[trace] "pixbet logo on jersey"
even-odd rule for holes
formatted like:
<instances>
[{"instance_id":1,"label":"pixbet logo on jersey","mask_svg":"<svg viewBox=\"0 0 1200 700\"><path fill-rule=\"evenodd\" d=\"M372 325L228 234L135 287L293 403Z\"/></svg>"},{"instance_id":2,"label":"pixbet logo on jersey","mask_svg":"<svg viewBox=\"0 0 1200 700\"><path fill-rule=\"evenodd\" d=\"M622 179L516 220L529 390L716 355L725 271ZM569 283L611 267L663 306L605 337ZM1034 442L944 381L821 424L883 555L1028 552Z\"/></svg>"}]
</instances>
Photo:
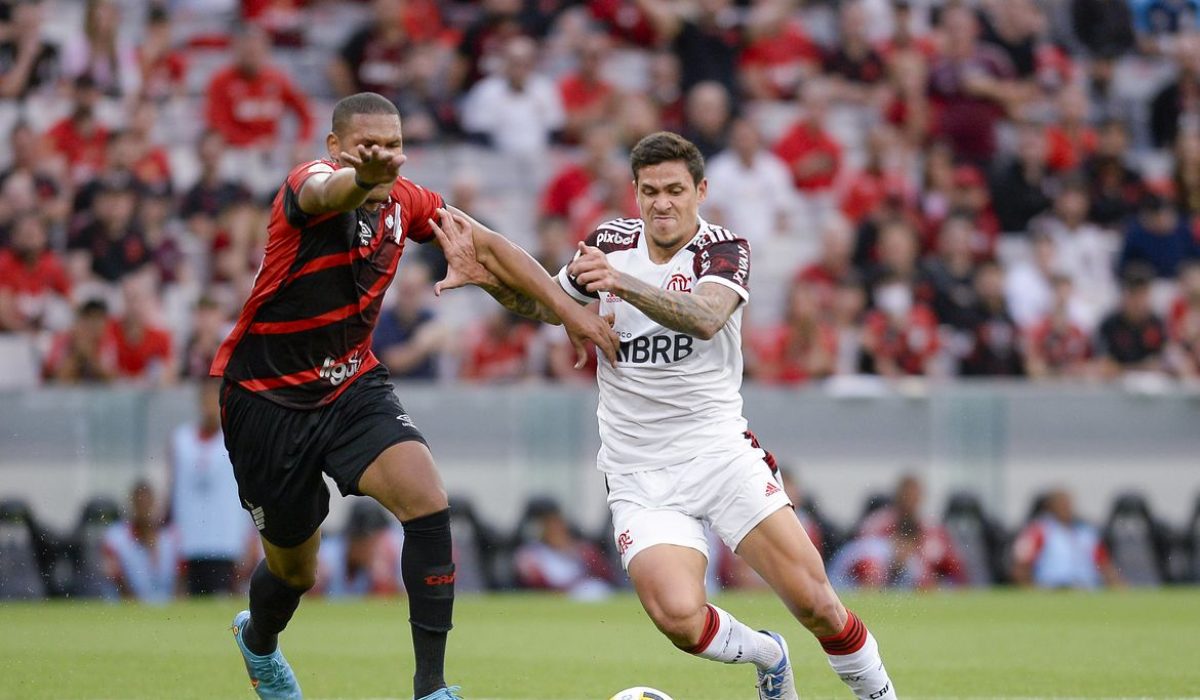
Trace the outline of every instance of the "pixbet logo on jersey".
<instances>
[{"instance_id":1,"label":"pixbet logo on jersey","mask_svg":"<svg viewBox=\"0 0 1200 700\"><path fill-rule=\"evenodd\" d=\"M345 362L337 363L331 358L326 358L319 373L320 378L329 380L333 386L337 386L344 382L347 378L354 376L359 370L361 366L361 361L356 354L348 358Z\"/></svg>"}]
</instances>

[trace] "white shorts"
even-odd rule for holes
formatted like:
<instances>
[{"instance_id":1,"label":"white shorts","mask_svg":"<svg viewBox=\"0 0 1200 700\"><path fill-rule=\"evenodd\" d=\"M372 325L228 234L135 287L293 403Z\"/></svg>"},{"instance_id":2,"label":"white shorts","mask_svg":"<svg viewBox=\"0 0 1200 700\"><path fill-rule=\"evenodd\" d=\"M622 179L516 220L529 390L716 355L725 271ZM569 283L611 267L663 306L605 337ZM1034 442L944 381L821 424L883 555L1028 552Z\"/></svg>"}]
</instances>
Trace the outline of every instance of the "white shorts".
<instances>
[{"instance_id":1,"label":"white shorts","mask_svg":"<svg viewBox=\"0 0 1200 700\"><path fill-rule=\"evenodd\" d=\"M669 544L694 548L709 557L704 528L705 522L733 551L750 531L772 513L791 504L777 476L766 463L763 450L747 445L744 449L702 456L681 465L632 473L606 475L616 545L624 567L643 549L657 544Z\"/></svg>"}]
</instances>

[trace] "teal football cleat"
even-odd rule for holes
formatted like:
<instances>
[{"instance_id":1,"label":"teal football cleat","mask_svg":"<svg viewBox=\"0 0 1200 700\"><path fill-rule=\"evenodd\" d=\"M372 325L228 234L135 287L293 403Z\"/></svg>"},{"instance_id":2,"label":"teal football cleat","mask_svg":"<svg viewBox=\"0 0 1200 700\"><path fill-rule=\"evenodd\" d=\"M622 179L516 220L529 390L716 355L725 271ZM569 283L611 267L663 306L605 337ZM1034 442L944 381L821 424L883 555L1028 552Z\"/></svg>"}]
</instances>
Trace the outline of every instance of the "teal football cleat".
<instances>
[{"instance_id":1,"label":"teal football cleat","mask_svg":"<svg viewBox=\"0 0 1200 700\"><path fill-rule=\"evenodd\" d=\"M462 700L461 696L457 694L460 690L460 686L453 686L440 689L417 700Z\"/></svg>"},{"instance_id":2,"label":"teal football cleat","mask_svg":"<svg viewBox=\"0 0 1200 700\"><path fill-rule=\"evenodd\" d=\"M758 696L760 700L799 700L791 665L787 643L781 636L773 632L765 631L760 631L773 639L780 645L783 654L781 660L771 669L758 671L758 681L756 686L758 690Z\"/></svg>"},{"instance_id":3,"label":"teal football cleat","mask_svg":"<svg viewBox=\"0 0 1200 700\"><path fill-rule=\"evenodd\" d=\"M267 700L302 700L302 694L296 678L290 666L278 648L271 655L261 656L252 653L245 645L241 632L250 619L250 611L242 611L235 616L232 627L236 643L243 657L252 687L260 698Z\"/></svg>"}]
</instances>

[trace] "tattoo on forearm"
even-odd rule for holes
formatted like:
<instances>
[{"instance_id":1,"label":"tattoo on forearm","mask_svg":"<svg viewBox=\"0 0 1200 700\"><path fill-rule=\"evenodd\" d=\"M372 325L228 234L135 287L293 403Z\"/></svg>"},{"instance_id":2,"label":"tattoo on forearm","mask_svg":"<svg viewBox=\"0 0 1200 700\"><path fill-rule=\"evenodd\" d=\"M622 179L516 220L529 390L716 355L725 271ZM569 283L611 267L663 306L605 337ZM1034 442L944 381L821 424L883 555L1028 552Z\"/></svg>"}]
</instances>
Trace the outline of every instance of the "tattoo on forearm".
<instances>
[{"instance_id":1,"label":"tattoo on forearm","mask_svg":"<svg viewBox=\"0 0 1200 700\"><path fill-rule=\"evenodd\" d=\"M669 329L695 336L711 335L722 327L728 315L722 315L720 310L721 302L717 299L697 294L664 290L641 281L631 278L625 281L625 288L620 296L643 312L648 317Z\"/></svg>"},{"instance_id":2,"label":"tattoo on forearm","mask_svg":"<svg viewBox=\"0 0 1200 700\"><path fill-rule=\"evenodd\" d=\"M480 286L503 306L516 314L548 324L559 325L561 321L558 316L538 301L503 285L486 284Z\"/></svg>"}]
</instances>

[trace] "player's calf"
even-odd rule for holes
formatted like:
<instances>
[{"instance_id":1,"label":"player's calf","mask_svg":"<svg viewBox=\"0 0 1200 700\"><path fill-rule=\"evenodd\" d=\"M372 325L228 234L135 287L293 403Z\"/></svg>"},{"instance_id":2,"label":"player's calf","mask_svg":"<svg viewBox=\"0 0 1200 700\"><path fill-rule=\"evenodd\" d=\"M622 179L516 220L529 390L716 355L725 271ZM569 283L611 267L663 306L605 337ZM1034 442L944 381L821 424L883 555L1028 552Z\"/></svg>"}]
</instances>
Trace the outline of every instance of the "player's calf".
<instances>
[{"instance_id":1,"label":"player's calf","mask_svg":"<svg viewBox=\"0 0 1200 700\"><path fill-rule=\"evenodd\" d=\"M242 637L247 648L256 655L265 656L274 652L278 644L278 636L285 628L297 609L301 597L315 582L315 572L294 575L287 581L273 574L264 559L257 566L251 576L249 593L250 605L250 620L243 626Z\"/></svg>"},{"instance_id":2,"label":"player's calf","mask_svg":"<svg viewBox=\"0 0 1200 700\"><path fill-rule=\"evenodd\" d=\"M414 680L415 697L424 697L445 686L444 663L447 635L452 626L454 595L455 567L453 562L449 508L435 513L403 522L405 537L401 558L402 577L408 594L416 669Z\"/></svg>"}]
</instances>

